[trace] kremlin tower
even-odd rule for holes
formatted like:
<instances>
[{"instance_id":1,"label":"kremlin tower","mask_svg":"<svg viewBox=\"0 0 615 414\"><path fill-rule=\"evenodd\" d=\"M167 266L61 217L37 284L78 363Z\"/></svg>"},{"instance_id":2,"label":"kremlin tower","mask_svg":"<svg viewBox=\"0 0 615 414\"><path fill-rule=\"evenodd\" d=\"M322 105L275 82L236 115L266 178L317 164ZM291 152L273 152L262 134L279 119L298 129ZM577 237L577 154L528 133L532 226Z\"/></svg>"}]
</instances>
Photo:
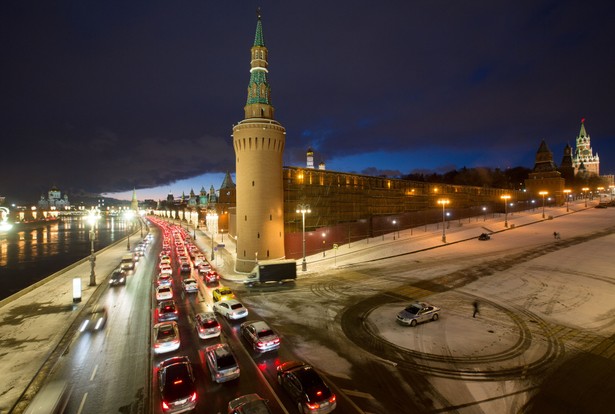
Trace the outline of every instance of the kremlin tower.
<instances>
[{"instance_id":1,"label":"kremlin tower","mask_svg":"<svg viewBox=\"0 0 615 414\"><path fill-rule=\"evenodd\" d=\"M259 260L280 259L285 258L284 245L284 199L282 171L286 129L274 119L274 108L271 103L270 87L267 79L268 71L268 51L265 45L262 29L260 10L257 14L256 36L251 51L251 65L244 119L233 127L233 142L236 158L236 233L237 239L236 272L250 272Z\"/></svg>"}]
</instances>

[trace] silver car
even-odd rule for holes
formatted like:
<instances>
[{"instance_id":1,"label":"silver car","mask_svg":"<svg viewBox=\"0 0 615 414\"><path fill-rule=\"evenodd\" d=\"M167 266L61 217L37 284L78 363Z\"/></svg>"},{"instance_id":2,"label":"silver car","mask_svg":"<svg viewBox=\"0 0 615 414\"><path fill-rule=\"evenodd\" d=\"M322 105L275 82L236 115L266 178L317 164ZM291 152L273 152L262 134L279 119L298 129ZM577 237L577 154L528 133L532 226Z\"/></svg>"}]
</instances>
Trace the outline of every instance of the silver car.
<instances>
[{"instance_id":1,"label":"silver car","mask_svg":"<svg viewBox=\"0 0 615 414\"><path fill-rule=\"evenodd\" d=\"M266 322L262 321L249 321L241 324L240 329L241 334L256 352L264 352L274 350L280 348L280 340L277 334L270 328Z\"/></svg>"},{"instance_id":2,"label":"silver car","mask_svg":"<svg viewBox=\"0 0 615 414\"><path fill-rule=\"evenodd\" d=\"M244 395L233 400L228 403L228 414L272 414L267 404L267 400L263 399L256 393Z\"/></svg>"},{"instance_id":3,"label":"silver car","mask_svg":"<svg viewBox=\"0 0 615 414\"><path fill-rule=\"evenodd\" d=\"M176 351L180 346L180 339L178 326L176 321L172 321L168 322L158 323L154 325L154 353L157 354Z\"/></svg>"},{"instance_id":4,"label":"silver car","mask_svg":"<svg viewBox=\"0 0 615 414\"><path fill-rule=\"evenodd\" d=\"M220 336L221 332L221 327L213 312L205 312L196 314L195 319L195 328L199 337L202 339L207 339L215 337Z\"/></svg>"},{"instance_id":5,"label":"silver car","mask_svg":"<svg viewBox=\"0 0 615 414\"><path fill-rule=\"evenodd\" d=\"M215 302L213 306L214 311L224 316L230 320L235 320L247 317L248 315L248 310L238 301L234 299L222 300L224 301Z\"/></svg>"},{"instance_id":6,"label":"silver car","mask_svg":"<svg viewBox=\"0 0 615 414\"><path fill-rule=\"evenodd\" d=\"M227 344L220 343L207 347L205 350L205 357L207 365L209 369L212 381L220 383L232 380L238 378L240 375L240 370L238 364L234 355Z\"/></svg>"},{"instance_id":7,"label":"silver car","mask_svg":"<svg viewBox=\"0 0 615 414\"><path fill-rule=\"evenodd\" d=\"M425 322L431 320L435 321L439 319L440 308L424 302L417 302L407 306L405 309L398 313L397 318L397 322L403 325L415 327L417 323Z\"/></svg>"}]
</instances>

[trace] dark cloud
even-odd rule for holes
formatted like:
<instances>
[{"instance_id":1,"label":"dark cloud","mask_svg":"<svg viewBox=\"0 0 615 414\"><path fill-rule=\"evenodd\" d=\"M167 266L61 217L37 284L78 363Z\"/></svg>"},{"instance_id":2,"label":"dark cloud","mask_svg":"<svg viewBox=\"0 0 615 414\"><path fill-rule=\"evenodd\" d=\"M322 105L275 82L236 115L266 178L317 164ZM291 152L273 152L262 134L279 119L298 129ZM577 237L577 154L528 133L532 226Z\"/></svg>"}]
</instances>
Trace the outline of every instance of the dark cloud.
<instances>
[{"instance_id":1,"label":"dark cloud","mask_svg":"<svg viewBox=\"0 0 615 414\"><path fill-rule=\"evenodd\" d=\"M565 143L574 144L581 116L586 118L594 149L600 153L602 173L615 173L614 75L615 3L608 1L543 0L510 2L477 1L381 2L358 1L350 2L313 1L309 7L293 2L261 1L265 40L270 52L270 79L277 118L288 130L285 165L304 165L306 148L312 146L325 163L359 154L378 153L377 158L347 169L375 175L476 166L531 166L540 141L546 139L558 163ZM249 74L249 49L254 38L256 3L164 2L155 1L99 2L85 0L78 2L11 2L4 5L0 20L4 63L0 69L0 195L33 198L53 184L72 191L111 192L154 187L206 173L234 171L235 159L230 135L232 124L242 120ZM436 155L393 166L387 153L422 152Z\"/></svg>"}]
</instances>

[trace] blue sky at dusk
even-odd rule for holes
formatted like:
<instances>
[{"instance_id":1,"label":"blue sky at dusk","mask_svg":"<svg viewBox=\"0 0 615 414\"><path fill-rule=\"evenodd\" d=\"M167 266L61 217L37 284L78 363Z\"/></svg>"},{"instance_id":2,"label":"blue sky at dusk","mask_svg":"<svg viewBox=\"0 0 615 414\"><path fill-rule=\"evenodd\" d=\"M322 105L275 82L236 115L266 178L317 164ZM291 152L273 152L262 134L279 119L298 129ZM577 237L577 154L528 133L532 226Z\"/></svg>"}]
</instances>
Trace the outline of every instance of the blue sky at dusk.
<instances>
[{"instance_id":1,"label":"blue sky at dusk","mask_svg":"<svg viewBox=\"0 0 615 414\"><path fill-rule=\"evenodd\" d=\"M314 148L316 165L323 160L328 170L395 176L416 172L446 172L459 167L532 168L536 151L544 138L559 165L565 144L573 145L583 117L594 152L599 154L602 174L615 174L614 76L615 2L609 1L542 0L512 2L435 0L430 2L314 1L309 4L274 1L218 2L186 1L61 1L5 2L0 20L4 48L0 80L0 196L33 201L54 185L69 194L102 194L128 199L136 187L139 199L158 199L220 185L225 173L236 169L231 135L232 125L242 120L256 23L256 7L261 5L264 39L269 51L269 80L277 119L287 130L284 165L305 166L305 151Z\"/></svg>"}]
</instances>

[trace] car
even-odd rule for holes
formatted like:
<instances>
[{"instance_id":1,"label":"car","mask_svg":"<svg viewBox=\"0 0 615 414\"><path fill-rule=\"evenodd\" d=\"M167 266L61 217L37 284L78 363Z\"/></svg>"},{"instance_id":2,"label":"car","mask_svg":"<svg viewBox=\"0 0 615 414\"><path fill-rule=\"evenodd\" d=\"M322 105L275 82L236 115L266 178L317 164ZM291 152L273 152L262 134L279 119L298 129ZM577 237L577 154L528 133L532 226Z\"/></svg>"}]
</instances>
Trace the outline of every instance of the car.
<instances>
[{"instance_id":1,"label":"car","mask_svg":"<svg viewBox=\"0 0 615 414\"><path fill-rule=\"evenodd\" d=\"M98 306L89 312L88 312L79 329L80 332L89 331L97 331L103 329L106 324L107 318L107 311L105 307L98 307Z\"/></svg>"},{"instance_id":2,"label":"car","mask_svg":"<svg viewBox=\"0 0 615 414\"><path fill-rule=\"evenodd\" d=\"M257 394L254 393L241 396L233 400L228 403L228 414L271 414L270 410L267 403L268 401L262 398Z\"/></svg>"},{"instance_id":3,"label":"car","mask_svg":"<svg viewBox=\"0 0 615 414\"><path fill-rule=\"evenodd\" d=\"M173 320L178 320L178 311L176 306L173 300L166 300L159 302L157 310L158 322Z\"/></svg>"},{"instance_id":4,"label":"car","mask_svg":"<svg viewBox=\"0 0 615 414\"><path fill-rule=\"evenodd\" d=\"M312 366L300 361L288 361L277 366L277 381L282 387L294 400L300 413L313 413L326 414L332 412L336 407L336 396L322 379Z\"/></svg>"},{"instance_id":5,"label":"car","mask_svg":"<svg viewBox=\"0 0 615 414\"><path fill-rule=\"evenodd\" d=\"M157 354L176 351L180 346L180 338L178 324L174 321L171 321L154 324L154 353Z\"/></svg>"},{"instance_id":6,"label":"car","mask_svg":"<svg viewBox=\"0 0 615 414\"><path fill-rule=\"evenodd\" d=\"M490 235L486 233L482 233L478 238L478 240L484 241L489 240L491 239Z\"/></svg>"},{"instance_id":7,"label":"car","mask_svg":"<svg viewBox=\"0 0 615 414\"><path fill-rule=\"evenodd\" d=\"M204 312L202 313L197 313L195 316L195 328L198 335L201 339L207 339L220 336L221 332L221 326L213 312Z\"/></svg>"},{"instance_id":8,"label":"car","mask_svg":"<svg viewBox=\"0 0 615 414\"><path fill-rule=\"evenodd\" d=\"M110 286L126 285L126 275L122 270L116 269L112 274L109 281Z\"/></svg>"},{"instance_id":9,"label":"car","mask_svg":"<svg viewBox=\"0 0 615 414\"><path fill-rule=\"evenodd\" d=\"M158 366L158 383L160 394L161 407L163 413L179 413L192 410L196 407L197 399L197 391L191 363L187 356L178 356L162 361Z\"/></svg>"},{"instance_id":10,"label":"car","mask_svg":"<svg viewBox=\"0 0 615 414\"><path fill-rule=\"evenodd\" d=\"M252 347L256 352L265 352L275 350L280 347L280 337L270 328L266 322L262 321L248 321L240 324L240 333L244 338Z\"/></svg>"},{"instance_id":11,"label":"car","mask_svg":"<svg viewBox=\"0 0 615 414\"><path fill-rule=\"evenodd\" d=\"M220 383L236 379L240 376L240 369L236 359L231 350L228 344L223 343L219 343L205 348L205 358L207 366L209 369L212 381Z\"/></svg>"},{"instance_id":12,"label":"car","mask_svg":"<svg viewBox=\"0 0 615 414\"><path fill-rule=\"evenodd\" d=\"M69 401L73 388L68 380L53 380L53 381L46 383L37 393L23 413L28 414L55 413L64 413Z\"/></svg>"},{"instance_id":13,"label":"car","mask_svg":"<svg viewBox=\"0 0 615 414\"><path fill-rule=\"evenodd\" d=\"M170 287L172 284L172 276L166 273L159 273L159 274L156 281L158 287L159 286L165 286Z\"/></svg>"},{"instance_id":14,"label":"car","mask_svg":"<svg viewBox=\"0 0 615 414\"><path fill-rule=\"evenodd\" d=\"M192 269L192 268L189 262L185 261L182 261L180 265L180 272L183 273L190 273Z\"/></svg>"},{"instance_id":15,"label":"car","mask_svg":"<svg viewBox=\"0 0 615 414\"><path fill-rule=\"evenodd\" d=\"M198 284L196 280L192 278L187 278L182 281L182 285L185 292L188 293L198 292Z\"/></svg>"},{"instance_id":16,"label":"car","mask_svg":"<svg viewBox=\"0 0 615 414\"><path fill-rule=\"evenodd\" d=\"M198 266L203 263L206 263L205 255L198 253L194 255L194 265L197 266Z\"/></svg>"},{"instance_id":17,"label":"car","mask_svg":"<svg viewBox=\"0 0 615 414\"><path fill-rule=\"evenodd\" d=\"M172 269L171 265L167 264L162 264L164 265L160 265L160 271L161 273L165 273L171 275L172 275Z\"/></svg>"},{"instance_id":18,"label":"car","mask_svg":"<svg viewBox=\"0 0 615 414\"><path fill-rule=\"evenodd\" d=\"M431 320L435 321L439 319L440 308L424 302L416 302L409 305L397 315L397 322L402 325L414 327L418 323Z\"/></svg>"},{"instance_id":19,"label":"car","mask_svg":"<svg viewBox=\"0 0 615 414\"><path fill-rule=\"evenodd\" d=\"M608 205L604 203L600 203L596 205L595 208L604 209L604 208L608 208Z\"/></svg>"},{"instance_id":20,"label":"car","mask_svg":"<svg viewBox=\"0 0 615 414\"><path fill-rule=\"evenodd\" d=\"M208 262L204 261L205 262L201 262L198 266L197 265L199 274L204 274L210 271L211 270L211 266Z\"/></svg>"},{"instance_id":21,"label":"car","mask_svg":"<svg viewBox=\"0 0 615 414\"><path fill-rule=\"evenodd\" d=\"M169 256L164 255L166 256L162 256L159 261L159 266L160 268L164 266L165 265L170 265L171 263Z\"/></svg>"},{"instance_id":22,"label":"car","mask_svg":"<svg viewBox=\"0 0 615 414\"><path fill-rule=\"evenodd\" d=\"M217 284L219 281L219 276L217 272L213 270L210 270L204 274L204 280L206 284Z\"/></svg>"},{"instance_id":23,"label":"car","mask_svg":"<svg viewBox=\"0 0 615 414\"><path fill-rule=\"evenodd\" d=\"M171 287L167 285L165 286L158 286L156 289L156 299L159 301L171 299L173 298L173 292Z\"/></svg>"},{"instance_id":24,"label":"car","mask_svg":"<svg viewBox=\"0 0 615 414\"><path fill-rule=\"evenodd\" d=\"M234 299L230 299L222 301L215 302L213 306L214 312L218 313L224 316L229 320L235 320L247 317L248 315L248 310L238 301Z\"/></svg>"},{"instance_id":25,"label":"car","mask_svg":"<svg viewBox=\"0 0 615 414\"><path fill-rule=\"evenodd\" d=\"M212 297L214 302L222 301L223 300L233 299L236 297L235 296L231 289L227 287L221 287L223 288L218 288L213 290L212 293Z\"/></svg>"}]
</instances>

